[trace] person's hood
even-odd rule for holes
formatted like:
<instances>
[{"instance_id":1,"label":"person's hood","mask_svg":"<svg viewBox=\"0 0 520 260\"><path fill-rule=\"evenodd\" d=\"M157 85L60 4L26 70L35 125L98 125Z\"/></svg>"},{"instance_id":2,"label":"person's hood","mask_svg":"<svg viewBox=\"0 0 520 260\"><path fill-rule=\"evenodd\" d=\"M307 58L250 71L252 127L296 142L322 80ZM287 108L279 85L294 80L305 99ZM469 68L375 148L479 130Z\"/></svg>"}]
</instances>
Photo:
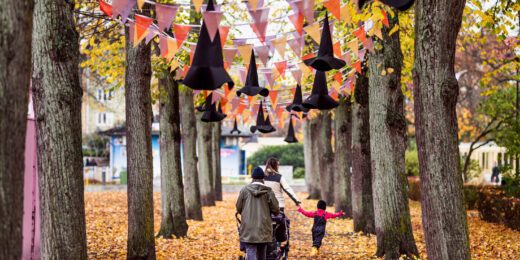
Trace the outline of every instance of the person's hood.
<instances>
[{"instance_id":1,"label":"person's hood","mask_svg":"<svg viewBox=\"0 0 520 260\"><path fill-rule=\"evenodd\" d=\"M246 186L247 191L249 191L253 196L257 197L262 195L268 193L271 188L266 186L261 183L253 183Z\"/></svg>"}]
</instances>

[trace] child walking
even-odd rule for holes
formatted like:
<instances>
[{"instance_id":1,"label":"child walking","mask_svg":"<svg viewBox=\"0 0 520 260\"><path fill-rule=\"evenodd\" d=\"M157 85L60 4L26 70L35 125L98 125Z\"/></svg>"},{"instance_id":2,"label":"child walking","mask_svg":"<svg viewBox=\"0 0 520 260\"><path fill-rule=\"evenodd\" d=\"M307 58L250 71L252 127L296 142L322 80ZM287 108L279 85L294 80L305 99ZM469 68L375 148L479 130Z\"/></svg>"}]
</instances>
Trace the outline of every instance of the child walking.
<instances>
[{"instance_id":1,"label":"child walking","mask_svg":"<svg viewBox=\"0 0 520 260\"><path fill-rule=\"evenodd\" d=\"M311 256L315 256L319 254L319 248L321 247L322 241L325 235L326 223L328 219L336 218L344 215L343 211L336 213L332 213L326 212L326 202L320 199L317 204L317 211L306 211L299 206L298 211L305 216L314 219L312 230L312 237L313 243L311 251Z\"/></svg>"}]
</instances>

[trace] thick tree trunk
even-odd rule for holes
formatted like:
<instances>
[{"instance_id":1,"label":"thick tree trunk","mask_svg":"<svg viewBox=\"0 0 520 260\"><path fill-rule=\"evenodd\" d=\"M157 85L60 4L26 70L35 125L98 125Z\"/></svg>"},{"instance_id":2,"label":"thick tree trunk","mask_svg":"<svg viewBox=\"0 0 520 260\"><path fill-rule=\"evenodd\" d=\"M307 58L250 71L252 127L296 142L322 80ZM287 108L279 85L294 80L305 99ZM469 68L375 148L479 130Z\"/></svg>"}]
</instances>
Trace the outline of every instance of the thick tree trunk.
<instances>
[{"instance_id":1,"label":"thick tree trunk","mask_svg":"<svg viewBox=\"0 0 520 260\"><path fill-rule=\"evenodd\" d=\"M312 129L313 124L311 120L305 120L303 125L304 137L304 152L305 174L305 180L307 188L307 191L309 195L308 199L320 199L320 194L319 181L316 158L313 156L314 152L314 139L316 139L315 134L313 138L313 133L316 132Z\"/></svg>"},{"instance_id":2,"label":"thick tree trunk","mask_svg":"<svg viewBox=\"0 0 520 260\"><path fill-rule=\"evenodd\" d=\"M42 235L41 248L41 255L43 259L67 259L73 256L77 259L87 259L83 175L81 123L81 107L82 91L79 74L79 51L78 34L75 28L73 13L74 9L74 1L41 0L36 2L34 13L33 48L32 56L33 62L32 84L37 131L39 182L41 209L41 231ZM20 107L24 112L26 107ZM22 156L16 160L23 160Z\"/></svg>"},{"instance_id":3,"label":"thick tree trunk","mask_svg":"<svg viewBox=\"0 0 520 260\"><path fill-rule=\"evenodd\" d=\"M34 5L33 1L0 0L0 24L0 75L0 195L0 255L0 259L20 259L22 255L22 226L24 183L24 161L25 139L27 116L28 90L30 84L31 56L31 45L33 10Z\"/></svg>"},{"instance_id":4,"label":"thick tree trunk","mask_svg":"<svg viewBox=\"0 0 520 260\"><path fill-rule=\"evenodd\" d=\"M363 75L358 75L355 87L355 102L352 106L352 173L351 182L354 231L375 234L375 228L372 189L372 173L371 169L370 140L369 108L368 99L368 79L364 73Z\"/></svg>"},{"instance_id":5,"label":"thick tree trunk","mask_svg":"<svg viewBox=\"0 0 520 260\"><path fill-rule=\"evenodd\" d=\"M181 138L180 125L179 102L179 91L178 84L171 74L166 77L159 80L159 88L161 93L160 110L160 142L161 188L161 205L162 209L161 216L161 227L158 235L166 238L179 237L183 237L187 235L188 227L185 216L184 191L182 179L181 154Z\"/></svg>"},{"instance_id":6,"label":"thick tree trunk","mask_svg":"<svg viewBox=\"0 0 520 260\"><path fill-rule=\"evenodd\" d=\"M352 218L351 183L351 176L352 144L352 130L351 105L350 100L343 98L339 101L340 105L335 110L335 150L334 197L336 211L342 210L345 214L345 217Z\"/></svg>"},{"instance_id":7,"label":"thick tree trunk","mask_svg":"<svg viewBox=\"0 0 520 260\"><path fill-rule=\"evenodd\" d=\"M459 168L458 131L456 112L456 106L459 88L454 71L455 46L465 4L465 0L448 0L428 1L420 0L415 4L416 8L414 83L414 103L417 141L420 167L422 220L424 228L427 252L430 259L470 259L470 253L467 222L462 190L462 179Z\"/></svg>"},{"instance_id":8,"label":"thick tree trunk","mask_svg":"<svg viewBox=\"0 0 520 260\"><path fill-rule=\"evenodd\" d=\"M201 122L202 113L198 113L197 120L197 139L198 153L199 163L198 167L200 192L201 202L202 206L215 206L215 196L213 186L213 182L212 143L212 123Z\"/></svg>"},{"instance_id":9,"label":"thick tree trunk","mask_svg":"<svg viewBox=\"0 0 520 260\"><path fill-rule=\"evenodd\" d=\"M126 41L125 95L126 109L127 141L128 198L128 230L127 259L155 259L154 221L153 214L153 171L152 162L151 129L152 114L150 84L151 75L150 50L150 45L146 45L143 40L135 49L130 41ZM129 40L129 28L126 29L125 37Z\"/></svg>"},{"instance_id":10,"label":"thick tree trunk","mask_svg":"<svg viewBox=\"0 0 520 260\"><path fill-rule=\"evenodd\" d=\"M326 201L328 206L332 206L334 202L334 154L332 148L331 140L332 136L332 119L331 114L327 111L322 111L322 114L319 118L318 150L316 158L319 158L319 173L320 177L321 199Z\"/></svg>"},{"instance_id":11,"label":"thick tree trunk","mask_svg":"<svg viewBox=\"0 0 520 260\"><path fill-rule=\"evenodd\" d=\"M203 220L199 184L199 179L197 165L197 134L195 112L192 90L185 87L182 87L180 91L180 101L182 145L182 151L184 187L186 212L187 219L199 220Z\"/></svg>"},{"instance_id":12,"label":"thick tree trunk","mask_svg":"<svg viewBox=\"0 0 520 260\"><path fill-rule=\"evenodd\" d=\"M382 49L368 56L369 77L370 134L371 142L371 154L373 174L372 184L377 241L377 250L376 255L380 257L384 255L386 259L398 259L402 253L410 256L419 254L413 236L407 193L407 182L405 169L406 131L406 123L404 115L404 96L401 89L401 72L403 56L401 52L398 32L389 37L387 29L383 29ZM398 24L398 17L390 18L390 28Z\"/></svg>"},{"instance_id":13,"label":"thick tree trunk","mask_svg":"<svg viewBox=\"0 0 520 260\"><path fill-rule=\"evenodd\" d=\"M215 194L215 201L223 201L222 193L222 189L221 166L220 150L221 128L221 122L214 122L212 128L212 150L213 154L212 158L213 170L213 186Z\"/></svg>"}]
</instances>

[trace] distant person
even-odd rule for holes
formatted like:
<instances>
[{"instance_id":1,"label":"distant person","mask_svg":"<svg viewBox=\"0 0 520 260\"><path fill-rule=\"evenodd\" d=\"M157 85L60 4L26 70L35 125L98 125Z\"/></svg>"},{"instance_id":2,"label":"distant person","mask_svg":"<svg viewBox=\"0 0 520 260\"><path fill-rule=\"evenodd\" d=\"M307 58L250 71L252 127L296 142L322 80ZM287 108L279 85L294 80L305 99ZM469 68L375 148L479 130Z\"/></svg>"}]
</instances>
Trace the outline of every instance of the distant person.
<instances>
[{"instance_id":1,"label":"distant person","mask_svg":"<svg viewBox=\"0 0 520 260\"><path fill-rule=\"evenodd\" d=\"M256 167L252 173L252 182L243 188L241 190L236 203L236 210L241 216L241 223L239 232L240 242L244 244L246 252L246 259L251 260L262 260L266 259L267 244L272 242L273 233L271 213L277 215L280 213L279 204L272 189L264 184L265 173L260 167Z\"/></svg>"},{"instance_id":2,"label":"distant person","mask_svg":"<svg viewBox=\"0 0 520 260\"><path fill-rule=\"evenodd\" d=\"M492 167L491 183L494 183L499 184L499 180L500 170L496 162L495 161L493 168Z\"/></svg>"},{"instance_id":3,"label":"distant person","mask_svg":"<svg viewBox=\"0 0 520 260\"><path fill-rule=\"evenodd\" d=\"M338 213L332 213L326 212L326 202L320 199L317 204L317 211L305 211L303 208L299 207L298 211L305 216L310 218L314 218L312 229L312 236L313 244L311 250L311 256L316 256L319 254L319 250L322 244L322 241L325 235L326 224L328 219L336 218L344 215L343 211L339 211Z\"/></svg>"}]
</instances>

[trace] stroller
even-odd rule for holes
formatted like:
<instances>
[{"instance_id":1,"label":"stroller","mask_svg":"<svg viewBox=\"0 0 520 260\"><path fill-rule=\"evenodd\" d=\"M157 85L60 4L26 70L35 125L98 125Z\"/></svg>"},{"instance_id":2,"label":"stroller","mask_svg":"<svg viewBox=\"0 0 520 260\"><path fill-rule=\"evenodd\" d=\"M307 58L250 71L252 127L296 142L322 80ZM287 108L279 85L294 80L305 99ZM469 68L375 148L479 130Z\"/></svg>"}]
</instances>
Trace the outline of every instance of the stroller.
<instances>
[{"instance_id":1,"label":"stroller","mask_svg":"<svg viewBox=\"0 0 520 260\"><path fill-rule=\"evenodd\" d=\"M289 232L290 222L283 212L278 215L271 215L272 222L273 228L273 233L272 242L267 244L266 259L269 260L288 260L289 244ZM240 214L236 212L235 216L237 221L237 230L240 235L240 230L241 220L238 215ZM240 250L245 253L245 247L241 241L240 244ZM247 259L242 255L237 258L241 260ZM283 247L282 242L287 241Z\"/></svg>"}]
</instances>

